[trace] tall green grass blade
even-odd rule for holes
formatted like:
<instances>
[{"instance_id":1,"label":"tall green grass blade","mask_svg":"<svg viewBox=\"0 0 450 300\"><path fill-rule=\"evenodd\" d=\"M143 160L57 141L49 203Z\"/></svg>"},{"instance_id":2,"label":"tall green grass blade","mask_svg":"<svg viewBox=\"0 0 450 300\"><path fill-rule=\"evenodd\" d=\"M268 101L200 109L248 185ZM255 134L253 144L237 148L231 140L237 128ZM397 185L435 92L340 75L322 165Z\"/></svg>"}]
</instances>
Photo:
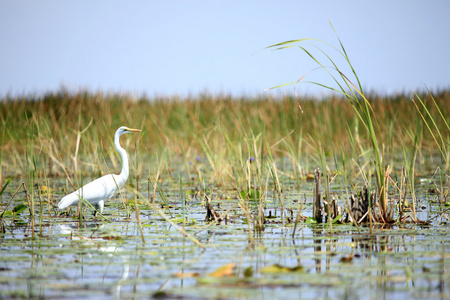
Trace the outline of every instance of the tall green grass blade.
<instances>
[{"instance_id":1,"label":"tall green grass blade","mask_svg":"<svg viewBox=\"0 0 450 300\"><path fill-rule=\"evenodd\" d=\"M0 196L1 196L7 187L12 181L12 177L8 177L5 182L5 183L0 192Z\"/></svg>"},{"instance_id":2,"label":"tall green grass blade","mask_svg":"<svg viewBox=\"0 0 450 300\"><path fill-rule=\"evenodd\" d=\"M441 147L442 144L443 143L439 143L429 123L426 119L424 115L420 110L415 101L413 99L413 102L415 105L420 116L424 122L427 128L436 144L436 145L439 149L439 153L440 152L443 157L444 155L444 153ZM429 116L430 114L428 110L423 102L420 97L416 94L416 96L419 101ZM442 142L442 137L440 134L439 129L438 132ZM431 119L434 125L435 124L433 118L431 118Z\"/></svg>"}]
</instances>

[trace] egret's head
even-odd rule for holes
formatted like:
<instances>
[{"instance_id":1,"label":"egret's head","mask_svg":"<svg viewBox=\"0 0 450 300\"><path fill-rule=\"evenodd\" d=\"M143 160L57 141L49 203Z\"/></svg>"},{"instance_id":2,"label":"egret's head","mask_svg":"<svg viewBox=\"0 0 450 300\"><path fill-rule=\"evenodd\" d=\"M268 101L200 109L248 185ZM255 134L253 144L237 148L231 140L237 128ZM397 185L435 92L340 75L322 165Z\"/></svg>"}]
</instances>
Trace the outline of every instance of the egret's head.
<instances>
[{"instance_id":1,"label":"egret's head","mask_svg":"<svg viewBox=\"0 0 450 300\"><path fill-rule=\"evenodd\" d=\"M119 136L126 133L135 132L140 132L143 130L129 128L125 126L123 126L119 128L116 132Z\"/></svg>"}]
</instances>

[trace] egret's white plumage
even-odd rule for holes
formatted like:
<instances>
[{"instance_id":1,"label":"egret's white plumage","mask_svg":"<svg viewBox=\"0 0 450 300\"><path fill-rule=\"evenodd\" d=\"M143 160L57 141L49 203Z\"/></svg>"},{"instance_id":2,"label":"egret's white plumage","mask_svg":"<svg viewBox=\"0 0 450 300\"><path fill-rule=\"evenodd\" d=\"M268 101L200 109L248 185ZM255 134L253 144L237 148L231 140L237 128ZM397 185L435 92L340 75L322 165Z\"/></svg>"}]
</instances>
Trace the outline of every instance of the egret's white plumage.
<instances>
[{"instance_id":1,"label":"egret's white plumage","mask_svg":"<svg viewBox=\"0 0 450 300\"><path fill-rule=\"evenodd\" d=\"M72 205L77 205L80 199L84 199L93 205L102 213L103 211L105 201L109 200L117 191L120 188L124 185L129 175L129 164L127 152L120 146L119 140L121 135L130 132L139 132L142 130L134 129L122 126L115 133L114 143L117 150L120 154L122 159L122 170L119 175L113 174L109 174L95 180L85 185L76 191L63 197L57 205L60 210Z\"/></svg>"}]
</instances>

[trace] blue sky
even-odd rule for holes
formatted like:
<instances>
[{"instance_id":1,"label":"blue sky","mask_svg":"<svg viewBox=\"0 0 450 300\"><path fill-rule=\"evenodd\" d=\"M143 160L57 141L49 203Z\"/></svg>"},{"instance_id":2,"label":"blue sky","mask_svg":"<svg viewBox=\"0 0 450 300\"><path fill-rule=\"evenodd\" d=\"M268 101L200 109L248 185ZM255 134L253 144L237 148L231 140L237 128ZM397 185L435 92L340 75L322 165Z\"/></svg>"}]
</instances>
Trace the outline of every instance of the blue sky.
<instances>
[{"instance_id":1,"label":"blue sky","mask_svg":"<svg viewBox=\"0 0 450 300\"><path fill-rule=\"evenodd\" d=\"M338 46L337 40L328 22L330 20L342 41L365 89L383 93L423 90L425 84L431 89L449 88L450 76L449 1L286 1L282 0L272 1L132 1L40 1L4 0L0 4L0 95L56 91L63 86L71 90L88 89L92 91L125 92L140 95L193 95L203 92L245 95L293 92L292 86L273 91L263 91L267 88L296 80L317 66L297 48L271 52L264 50L266 46L287 40L303 38L317 38ZM309 84L296 85L296 92L300 94L323 94L324 90ZM330 79L324 70L315 70L305 79L328 84ZM338 54L330 48L324 48L342 67L344 71L348 72Z\"/></svg>"}]
</instances>

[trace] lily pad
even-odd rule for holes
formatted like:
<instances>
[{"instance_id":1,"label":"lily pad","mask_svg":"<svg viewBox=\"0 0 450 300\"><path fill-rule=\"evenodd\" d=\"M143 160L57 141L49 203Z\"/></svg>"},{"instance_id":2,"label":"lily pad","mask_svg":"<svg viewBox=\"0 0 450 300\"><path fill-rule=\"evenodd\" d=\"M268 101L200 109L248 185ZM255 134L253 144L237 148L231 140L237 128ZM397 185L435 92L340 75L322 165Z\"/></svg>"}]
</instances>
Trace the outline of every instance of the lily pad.
<instances>
[{"instance_id":1,"label":"lily pad","mask_svg":"<svg viewBox=\"0 0 450 300\"><path fill-rule=\"evenodd\" d=\"M277 264L269 266L268 266L262 269L261 268L261 273L264 274L283 273L295 272L299 272L303 271L303 266L287 267Z\"/></svg>"},{"instance_id":2,"label":"lily pad","mask_svg":"<svg viewBox=\"0 0 450 300\"><path fill-rule=\"evenodd\" d=\"M244 199L249 200L254 200L256 201L260 199L260 191L254 188L250 188L252 189L247 189L243 190L240 192L240 196Z\"/></svg>"}]
</instances>

